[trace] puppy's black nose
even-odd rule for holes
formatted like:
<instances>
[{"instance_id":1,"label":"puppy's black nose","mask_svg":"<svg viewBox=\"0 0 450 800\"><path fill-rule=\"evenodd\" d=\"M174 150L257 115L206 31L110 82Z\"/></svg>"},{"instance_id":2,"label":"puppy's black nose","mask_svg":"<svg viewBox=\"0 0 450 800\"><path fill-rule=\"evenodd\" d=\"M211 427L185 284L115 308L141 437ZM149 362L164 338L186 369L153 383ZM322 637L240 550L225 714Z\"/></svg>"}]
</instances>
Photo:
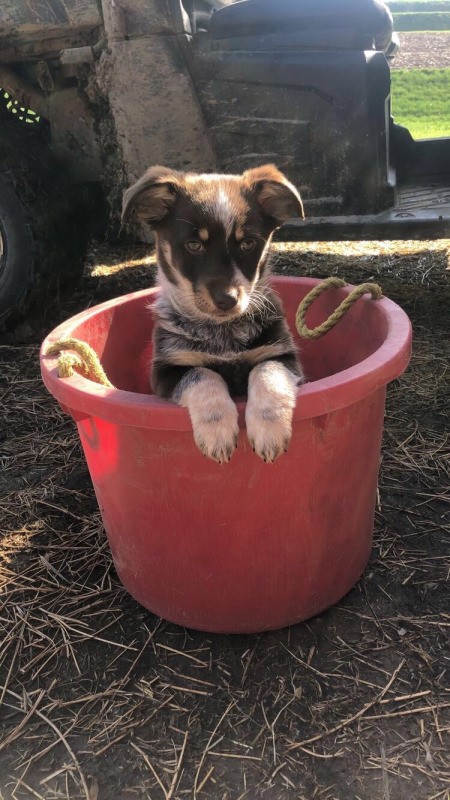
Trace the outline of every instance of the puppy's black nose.
<instances>
[{"instance_id":1,"label":"puppy's black nose","mask_svg":"<svg viewBox=\"0 0 450 800\"><path fill-rule=\"evenodd\" d=\"M237 305L237 297L229 293L224 291L216 290L211 293L214 303L219 310L225 311L229 311Z\"/></svg>"}]
</instances>

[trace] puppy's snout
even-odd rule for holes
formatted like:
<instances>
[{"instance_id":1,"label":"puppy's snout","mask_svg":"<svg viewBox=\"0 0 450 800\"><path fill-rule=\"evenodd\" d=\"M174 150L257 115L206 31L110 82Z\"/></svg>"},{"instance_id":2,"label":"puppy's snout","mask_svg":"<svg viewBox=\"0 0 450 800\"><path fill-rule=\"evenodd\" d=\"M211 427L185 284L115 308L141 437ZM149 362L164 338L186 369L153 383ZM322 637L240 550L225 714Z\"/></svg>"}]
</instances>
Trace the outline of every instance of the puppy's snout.
<instances>
[{"instance_id":1,"label":"puppy's snout","mask_svg":"<svg viewBox=\"0 0 450 800\"><path fill-rule=\"evenodd\" d=\"M229 311L233 309L237 304L238 300L237 296L237 292L231 290L227 291L223 290L211 290L210 292L214 303L217 308L222 311Z\"/></svg>"}]
</instances>

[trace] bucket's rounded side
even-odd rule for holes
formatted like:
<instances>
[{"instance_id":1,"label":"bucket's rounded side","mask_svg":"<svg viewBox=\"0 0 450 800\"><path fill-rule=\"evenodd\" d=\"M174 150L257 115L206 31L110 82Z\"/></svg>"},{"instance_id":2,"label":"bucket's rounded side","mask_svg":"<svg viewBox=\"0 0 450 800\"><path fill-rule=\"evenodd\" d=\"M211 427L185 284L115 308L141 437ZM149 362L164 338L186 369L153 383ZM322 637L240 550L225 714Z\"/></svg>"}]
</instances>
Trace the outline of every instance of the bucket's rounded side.
<instances>
[{"instance_id":1,"label":"bucket's rounded side","mask_svg":"<svg viewBox=\"0 0 450 800\"><path fill-rule=\"evenodd\" d=\"M324 416L296 423L289 452L272 465L265 464L253 453L243 430L231 463L222 467L201 457L189 432L157 431L146 437L140 428L116 425L94 418L77 423L118 574L125 587L141 604L162 617L185 626L215 632L253 632L283 627L309 617L338 601L359 580L370 554L385 397L384 387L359 403Z\"/></svg>"}]
</instances>

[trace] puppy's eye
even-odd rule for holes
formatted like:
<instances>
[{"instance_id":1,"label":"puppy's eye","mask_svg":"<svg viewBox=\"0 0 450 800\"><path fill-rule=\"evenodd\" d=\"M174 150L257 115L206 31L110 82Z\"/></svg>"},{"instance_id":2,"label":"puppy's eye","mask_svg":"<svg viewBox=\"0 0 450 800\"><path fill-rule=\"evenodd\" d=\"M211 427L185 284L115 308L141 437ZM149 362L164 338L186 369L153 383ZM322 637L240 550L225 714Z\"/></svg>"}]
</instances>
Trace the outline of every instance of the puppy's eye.
<instances>
[{"instance_id":1,"label":"puppy's eye","mask_svg":"<svg viewBox=\"0 0 450 800\"><path fill-rule=\"evenodd\" d=\"M239 246L240 250L245 253L249 252L250 251L254 248L256 244L255 240L249 238L242 240Z\"/></svg>"},{"instance_id":2,"label":"puppy's eye","mask_svg":"<svg viewBox=\"0 0 450 800\"><path fill-rule=\"evenodd\" d=\"M185 242L185 246L187 250L194 254L198 254L202 252L204 248L202 243L198 240L188 240Z\"/></svg>"}]
</instances>

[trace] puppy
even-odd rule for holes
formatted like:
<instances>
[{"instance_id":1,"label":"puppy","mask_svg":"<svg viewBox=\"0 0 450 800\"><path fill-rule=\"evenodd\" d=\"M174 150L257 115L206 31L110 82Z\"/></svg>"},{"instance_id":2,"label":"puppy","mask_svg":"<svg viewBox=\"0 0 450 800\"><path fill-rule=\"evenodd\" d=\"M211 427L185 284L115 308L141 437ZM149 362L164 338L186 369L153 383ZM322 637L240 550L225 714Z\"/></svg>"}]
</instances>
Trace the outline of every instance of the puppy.
<instances>
[{"instance_id":1,"label":"puppy","mask_svg":"<svg viewBox=\"0 0 450 800\"><path fill-rule=\"evenodd\" d=\"M304 217L301 198L296 189L275 166L271 164L247 170L241 175L225 175L185 173L158 166L151 168L124 193L122 219L133 213L152 226L156 235L160 294L155 304L154 350L151 377L152 390L159 396L170 399L188 409L197 446L203 454L220 463L229 461L237 444L238 432L238 412L232 396L248 395L246 410L247 435L254 450L265 462L272 462L286 450L290 442L292 417L296 399L296 389L303 377L293 341L285 320L280 299L269 287L268 251L273 232L286 220L295 216Z\"/></svg>"}]
</instances>

